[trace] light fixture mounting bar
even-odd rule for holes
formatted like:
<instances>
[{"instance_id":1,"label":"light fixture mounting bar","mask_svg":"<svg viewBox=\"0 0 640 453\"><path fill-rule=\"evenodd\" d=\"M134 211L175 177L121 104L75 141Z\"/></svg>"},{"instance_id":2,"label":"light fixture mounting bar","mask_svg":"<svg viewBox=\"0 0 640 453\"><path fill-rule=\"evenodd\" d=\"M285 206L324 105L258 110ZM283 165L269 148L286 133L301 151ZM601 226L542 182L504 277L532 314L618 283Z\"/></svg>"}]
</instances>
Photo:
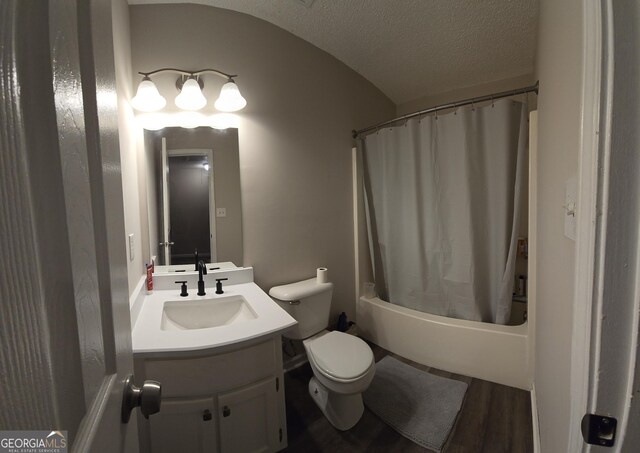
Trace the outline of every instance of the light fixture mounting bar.
<instances>
[{"instance_id":1,"label":"light fixture mounting bar","mask_svg":"<svg viewBox=\"0 0 640 453\"><path fill-rule=\"evenodd\" d=\"M212 69L208 68L195 71L188 71L176 68L161 68L156 70L148 72L137 72L145 77L149 77L158 73L163 72L171 72L192 77L194 76L198 76L203 73L209 72L217 74L219 76L231 80L239 75L230 74L220 71L216 69Z\"/></svg>"}]
</instances>

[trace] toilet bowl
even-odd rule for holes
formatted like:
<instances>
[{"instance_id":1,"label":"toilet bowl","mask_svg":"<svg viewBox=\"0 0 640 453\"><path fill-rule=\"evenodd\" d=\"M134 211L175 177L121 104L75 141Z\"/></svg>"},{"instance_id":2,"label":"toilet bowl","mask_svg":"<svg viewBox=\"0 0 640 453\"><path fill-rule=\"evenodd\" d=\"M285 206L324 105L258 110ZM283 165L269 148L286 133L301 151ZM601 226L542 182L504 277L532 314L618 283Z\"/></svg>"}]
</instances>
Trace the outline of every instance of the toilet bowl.
<instances>
[{"instance_id":1,"label":"toilet bowl","mask_svg":"<svg viewBox=\"0 0 640 453\"><path fill-rule=\"evenodd\" d=\"M333 286L331 283L319 283L313 279L272 288L268 294L299 323L284 334L285 337L302 341L314 375L309 382L309 393L330 423L336 428L343 431L351 428L361 419L364 409L361 393L367 389L375 373L375 361L370 347L360 338L341 332L323 330L328 326L330 305Z\"/></svg>"},{"instance_id":2,"label":"toilet bowl","mask_svg":"<svg viewBox=\"0 0 640 453\"><path fill-rule=\"evenodd\" d=\"M303 342L314 376L309 383L309 393L329 421L339 430L349 430L361 419L364 409L361 393L367 389L375 373L375 364L372 351L366 343L359 338L340 332L332 332L324 331Z\"/></svg>"}]
</instances>

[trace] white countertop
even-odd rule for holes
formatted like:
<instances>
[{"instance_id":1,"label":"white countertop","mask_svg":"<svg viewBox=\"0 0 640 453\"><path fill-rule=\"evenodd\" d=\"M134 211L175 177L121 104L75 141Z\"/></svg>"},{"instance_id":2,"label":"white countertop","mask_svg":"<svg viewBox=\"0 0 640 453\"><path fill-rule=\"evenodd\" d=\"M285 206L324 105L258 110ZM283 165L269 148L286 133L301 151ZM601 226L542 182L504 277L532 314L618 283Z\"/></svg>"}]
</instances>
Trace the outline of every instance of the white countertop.
<instances>
[{"instance_id":1,"label":"white countertop","mask_svg":"<svg viewBox=\"0 0 640 453\"><path fill-rule=\"evenodd\" d=\"M220 295L215 294L215 287L206 288L207 296L197 297L195 288L189 287L189 296L181 298L179 288L174 289L158 290L144 297L140 311L133 327L132 338L133 352L135 356L172 354L178 352L199 351L227 346L283 331L296 324L296 321L253 282L224 286L224 294ZM166 301L213 299L239 295L244 297L258 318L230 325L199 329L174 331L161 329L163 306Z\"/></svg>"}]
</instances>

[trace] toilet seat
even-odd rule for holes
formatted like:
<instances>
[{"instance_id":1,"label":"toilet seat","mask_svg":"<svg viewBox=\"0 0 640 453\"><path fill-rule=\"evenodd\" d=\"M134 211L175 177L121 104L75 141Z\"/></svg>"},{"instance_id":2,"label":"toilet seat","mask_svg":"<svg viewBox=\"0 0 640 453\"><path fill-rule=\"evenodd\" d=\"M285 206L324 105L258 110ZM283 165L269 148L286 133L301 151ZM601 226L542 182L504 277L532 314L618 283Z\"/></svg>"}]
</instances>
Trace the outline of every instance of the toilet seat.
<instances>
[{"instance_id":1,"label":"toilet seat","mask_svg":"<svg viewBox=\"0 0 640 453\"><path fill-rule=\"evenodd\" d=\"M369 372L374 363L373 353L368 345L360 338L342 332L334 331L313 338L307 343L309 359L312 360L318 371L329 379L339 382L355 382Z\"/></svg>"}]
</instances>

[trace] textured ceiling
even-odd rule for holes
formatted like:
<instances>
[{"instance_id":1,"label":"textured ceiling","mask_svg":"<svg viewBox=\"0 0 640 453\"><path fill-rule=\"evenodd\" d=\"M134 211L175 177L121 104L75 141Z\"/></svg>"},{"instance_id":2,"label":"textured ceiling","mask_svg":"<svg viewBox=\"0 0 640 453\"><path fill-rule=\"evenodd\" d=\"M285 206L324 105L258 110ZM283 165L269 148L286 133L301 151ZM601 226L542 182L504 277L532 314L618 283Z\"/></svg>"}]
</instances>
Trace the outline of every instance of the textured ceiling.
<instances>
[{"instance_id":1,"label":"textured ceiling","mask_svg":"<svg viewBox=\"0 0 640 453\"><path fill-rule=\"evenodd\" d=\"M310 8L304 5L310 0L129 0L129 4L172 3L198 3L242 12L270 22L317 46L337 58L369 80L398 105L424 96L529 74L533 73L537 28L538 0L315 0Z\"/></svg>"}]
</instances>

